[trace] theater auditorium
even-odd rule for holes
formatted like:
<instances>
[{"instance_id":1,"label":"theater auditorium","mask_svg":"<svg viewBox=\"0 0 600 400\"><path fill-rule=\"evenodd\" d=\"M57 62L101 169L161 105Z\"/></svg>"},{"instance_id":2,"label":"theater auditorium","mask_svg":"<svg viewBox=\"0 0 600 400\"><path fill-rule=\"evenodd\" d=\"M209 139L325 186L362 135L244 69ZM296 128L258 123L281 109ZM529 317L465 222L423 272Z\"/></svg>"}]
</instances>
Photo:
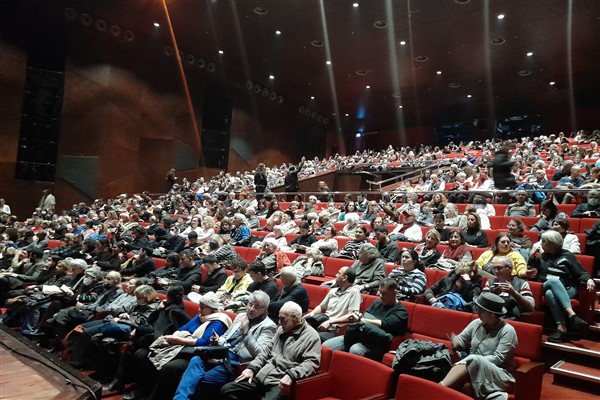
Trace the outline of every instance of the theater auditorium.
<instances>
[{"instance_id":1,"label":"theater auditorium","mask_svg":"<svg viewBox=\"0 0 600 400\"><path fill-rule=\"evenodd\" d=\"M0 27L0 399L296 399L513 399L517 400L596 399L600 393L600 33L600 2L589 0L14 0L1 2Z\"/></svg>"}]
</instances>

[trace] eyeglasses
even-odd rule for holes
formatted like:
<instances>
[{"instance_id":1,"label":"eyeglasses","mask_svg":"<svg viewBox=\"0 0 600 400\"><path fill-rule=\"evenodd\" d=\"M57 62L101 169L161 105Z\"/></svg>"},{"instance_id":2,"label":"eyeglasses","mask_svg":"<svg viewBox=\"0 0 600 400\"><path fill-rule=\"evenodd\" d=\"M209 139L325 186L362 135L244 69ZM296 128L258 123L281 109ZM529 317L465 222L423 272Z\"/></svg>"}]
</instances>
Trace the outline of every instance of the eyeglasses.
<instances>
[{"instance_id":1,"label":"eyeglasses","mask_svg":"<svg viewBox=\"0 0 600 400\"><path fill-rule=\"evenodd\" d=\"M506 266L501 266L499 267L493 267L493 270L498 271L503 270L501 269L510 268Z\"/></svg>"}]
</instances>

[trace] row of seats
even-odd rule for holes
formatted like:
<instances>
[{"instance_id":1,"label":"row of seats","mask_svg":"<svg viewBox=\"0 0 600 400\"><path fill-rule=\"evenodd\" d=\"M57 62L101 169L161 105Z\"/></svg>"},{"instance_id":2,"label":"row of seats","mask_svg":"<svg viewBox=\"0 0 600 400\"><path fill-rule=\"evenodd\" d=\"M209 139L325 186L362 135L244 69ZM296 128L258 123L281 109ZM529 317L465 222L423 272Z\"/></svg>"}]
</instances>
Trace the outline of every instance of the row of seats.
<instances>
[{"instance_id":1,"label":"row of seats","mask_svg":"<svg viewBox=\"0 0 600 400\"><path fill-rule=\"evenodd\" d=\"M454 400L471 400L469 396L457 391L418 377L403 374L399 376L396 385L394 385L395 376L393 371L390 367L378 362L356 355L339 351L334 352L323 346L321 354L321 362L318 373L314 376L301 380L294 385L291 398L296 399L342 399L346 400L373 399L420 400L424 398Z\"/></svg>"},{"instance_id":2,"label":"row of seats","mask_svg":"<svg viewBox=\"0 0 600 400\"><path fill-rule=\"evenodd\" d=\"M492 229L505 229L510 219L514 218L522 220L526 227L532 228L539 220L539 217L515 217L500 215L488 217L490 221L490 225ZM585 231L591 229L595 222L599 220L598 218L567 218L570 226L569 230L575 233L580 233L585 234ZM335 229L339 231L345 226L345 222L337 221L339 222L334 222ZM259 219L259 223L261 228L265 227L267 223L266 219ZM386 225L390 232L394 229L395 225ZM296 224L298 225L303 221L295 220ZM428 227L423 227L425 233ZM368 224L363 224L366 226L370 228Z\"/></svg>"},{"instance_id":3,"label":"row of seats","mask_svg":"<svg viewBox=\"0 0 600 400\"><path fill-rule=\"evenodd\" d=\"M353 265L354 260L343 259L328 257L323 257L324 271L324 277L314 276L310 276L305 279L303 284L309 294L310 303L308 308L312 310L323 300L329 289L318 285L333 280L340 268ZM522 320L526 322L540 325L544 325L545 311L547 308L547 303L543 294L542 283L531 281L529 282L536 305L534 311L523 315ZM581 317L587 321L593 321L593 314L594 294L580 287L577 298L571 300L573 308ZM427 268L425 272L427 280L426 287L428 288L448 274L446 271ZM239 247L235 247L237 253L249 263L253 261L260 250L251 248ZM594 261L594 256L576 255L577 258L589 274L592 270ZM385 265L387 275L399 265L389 264ZM299 255L296 253L285 252L292 263ZM486 284L487 278L484 278L482 284ZM418 298L417 301L424 302L424 299ZM361 307L361 312L367 310ZM473 249L481 251L485 249Z\"/></svg>"},{"instance_id":4,"label":"row of seats","mask_svg":"<svg viewBox=\"0 0 600 400\"><path fill-rule=\"evenodd\" d=\"M557 207L559 211L563 212L569 216L576 208L577 204L558 204ZM493 204L497 216L502 216L505 214L508 204ZM457 208L459 213L463 213L466 211L466 207L470 204L464 203L456 203ZM318 202L315 207L319 210L327 209L330 203L324 202ZM282 211L286 211L291 203L289 202L279 202L279 207ZM539 204L535 204L536 215L540 213ZM397 203L397 207L403 206L403 203ZM337 202L335 206L340 206L342 203Z\"/></svg>"},{"instance_id":5,"label":"row of seats","mask_svg":"<svg viewBox=\"0 0 600 400\"><path fill-rule=\"evenodd\" d=\"M377 398L416 399L419 394L425 393L450 399L467 399L465 395L424 380L405 377L401 376L397 386L393 387L393 371L391 367L395 351L402 342L408 339L422 339L442 343L451 349L448 337L452 332L460 332L473 320L478 318L477 315L427 306L408 302L401 302L408 311L407 331L404 335L396 337L390 342L389 352L380 363L342 352L332 352L328 349L323 347L321 364L316 375L296 383L291 397L295 399L344 399ZM520 341L515 351L516 369L515 375L516 381L515 389L509 398L518 399L536 399L540 397L544 366L540 361L541 357L542 327L538 325L509 321L516 331ZM310 298L309 310L314 309L322 300L330 289L304 283ZM363 313L379 297L368 295L362 295L363 300L360 309ZM184 300L186 311L191 318L198 313L198 304ZM348 381L360 384L350 387L342 384L343 377L354 378ZM233 320L237 314L226 312Z\"/></svg>"}]
</instances>

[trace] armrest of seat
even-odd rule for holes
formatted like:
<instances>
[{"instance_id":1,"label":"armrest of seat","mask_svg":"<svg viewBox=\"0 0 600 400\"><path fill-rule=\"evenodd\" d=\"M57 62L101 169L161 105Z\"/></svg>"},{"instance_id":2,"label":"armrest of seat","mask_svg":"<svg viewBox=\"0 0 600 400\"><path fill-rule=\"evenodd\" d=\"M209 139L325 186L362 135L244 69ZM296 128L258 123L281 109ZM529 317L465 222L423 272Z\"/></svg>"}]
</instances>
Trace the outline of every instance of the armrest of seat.
<instances>
[{"instance_id":1,"label":"armrest of seat","mask_svg":"<svg viewBox=\"0 0 600 400\"><path fill-rule=\"evenodd\" d=\"M588 291L586 283L580 283L578 290L579 309L578 312L579 316L587 322L592 324L594 320L594 307L596 294L595 291Z\"/></svg>"},{"instance_id":2,"label":"armrest of seat","mask_svg":"<svg viewBox=\"0 0 600 400\"><path fill-rule=\"evenodd\" d=\"M522 365L515 371L514 376L516 381L515 385L514 396L515 400L538 399L540 398L543 378L545 367L544 363L536 362L529 362Z\"/></svg>"},{"instance_id":3,"label":"armrest of seat","mask_svg":"<svg viewBox=\"0 0 600 400\"><path fill-rule=\"evenodd\" d=\"M307 378L296 381L292 389L293 394L292 398L301 399L313 398L316 399L323 398L329 396L330 388L331 374L327 372L322 372Z\"/></svg>"},{"instance_id":4,"label":"armrest of seat","mask_svg":"<svg viewBox=\"0 0 600 400\"><path fill-rule=\"evenodd\" d=\"M540 325L543 326L544 324L545 314L543 311L533 310L535 311L521 313L519 320L523 322Z\"/></svg>"}]
</instances>

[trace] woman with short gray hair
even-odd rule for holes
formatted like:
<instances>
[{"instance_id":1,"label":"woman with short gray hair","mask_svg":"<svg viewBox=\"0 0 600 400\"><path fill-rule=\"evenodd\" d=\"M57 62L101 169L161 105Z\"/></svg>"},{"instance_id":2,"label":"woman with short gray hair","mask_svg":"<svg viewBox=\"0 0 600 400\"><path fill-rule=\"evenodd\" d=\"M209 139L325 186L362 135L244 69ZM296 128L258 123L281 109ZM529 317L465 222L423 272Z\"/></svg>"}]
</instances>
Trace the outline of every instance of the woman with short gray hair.
<instances>
[{"instance_id":1,"label":"woman with short gray hair","mask_svg":"<svg viewBox=\"0 0 600 400\"><path fill-rule=\"evenodd\" d=\"M541 243L543 254L536 253L529 259L527 274L530 280L536 280L543 283L543 292L546 298L552 315L557 325L557 331L548 337L549 341L558 343L566 341L570 332L579 335L588 329L588 323L576 315L569 300L576 297L580 284L586 284L587 291L595 291L594 281L572 253L563 249L563 239L560 233L552 230L543 233Z\"/></svg>"},{"instance_id":2,"label":"woman with short gray hair","mask_svg":"<svg viewBox=\"0 0 600 400\"><path fill-rule=\"evenodd\" d=\"M358 260L353 263L351 267L356 275L355 282L355 287L360 291L364 293L369 293L377 289L381 280L385 279L385 265L383 260L379 258L380 254L376 247L370 243L361 244L358 254Z\"/></svg>"}]
</instances>

